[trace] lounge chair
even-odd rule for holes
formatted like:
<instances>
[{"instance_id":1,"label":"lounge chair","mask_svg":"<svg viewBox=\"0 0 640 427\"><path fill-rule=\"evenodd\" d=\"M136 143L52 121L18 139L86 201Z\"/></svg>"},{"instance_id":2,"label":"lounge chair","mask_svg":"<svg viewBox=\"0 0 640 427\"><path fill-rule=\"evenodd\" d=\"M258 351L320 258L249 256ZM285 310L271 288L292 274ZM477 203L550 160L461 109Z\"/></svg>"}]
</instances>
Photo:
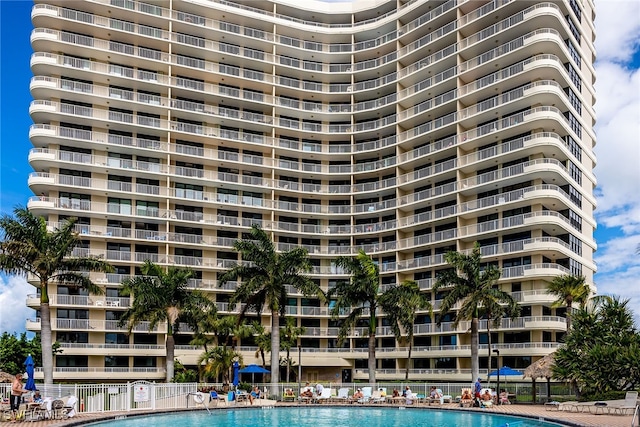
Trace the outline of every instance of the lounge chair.
<instances>
[{"instance_id":1,"label":"lounge chair","mask_svg":"<svg viewBox=\"0 0 640 427\"><path fill-rule=\"evenodd\" d=\"M48 411L47 410L47 402L43 402L37 403L29 403L27 406L27 410L25 414L25 421L37 421L46 419Z\"/></svg>"},{"instance_id":2,"label":"lounge chair","mask_svg":"<svg viewBox=\"0 0 640 427\"><path fill-rule=\"evenodd\" d=\"M298 398L299 402L304 403L308 403L312 402L312 401L315 396L314 392L313 394L313 387L308 386L300 388L300 392ZM312 392L312 396L306 396L302 394L308 392L308 390Z\"/></svg>"},{"instance_id":3,"label":"lounge chair","mask_svg":"<svg viewBox=\"0 0 640 427\"><path fill-rule=\"evenodd\" d=\"M384 403L386 398L382 396L382 390L377 390L372 393L372 394L369 400L369 403L376 404Z\"/></svg>"},{"instance_id":4,"label":"lounge chair","mask_svg":"<svg viewBox=\"0 0 640 427\"><path fill-rule=\"evenodd\" d=\"M494 399L496 398L495 393L490 389L486 389L486 388L481 390L481 396L484 396L486 391L488 391L492 398L491 400L484 400L480 397L480 407L482 407L486 408L491 407L494 403Z\"/></svg>"},{"instance_id":5,"label":"lounge chair","mask_svg":"<svg viewBox=\"0 0 640 427\"><path fill-rule=\"evenodd\" d=\"M560 411L571 411L573 406L578 403L580 403L577 401L568 401L564 402L559 402L557 406L557 410Z\"/></svg>"},{"instance_id":6,"label":"lounge chair","mask_svg":"<svg viewBox=\"0 0 640 427\"><path fill-rule=\"evenodd\" d=\"M582 413L586 412L590 412L590 407L594 405L597 402L593 401L589 402L584 402L576 401L574 402L565 402L565 408L570 412Z\"/></svg>"},{"instance_id":7,"label":"lounge chair","mask_svg":"<svg viewBox=\"0 0 640 427\"><path fill-rule=\"evenodd\" d=\"M624 415L628 412L633 413L635 410L637 405L638 393L637 391L627 391L625 397L624 401L619 403L611 403L609 406L610 409L609 412L613 411L612 414Z\"/></svg>"},{"instance_id":8,"label":"lounge chair","mask_svg":"<svg viewBox=\"0 0 640 427\"><path fill-rule=\"evenodd\" d=\"M317 403L330 402L332 398L333 390L334 389L328 388L324 388L319 396L317 396L316 401Z\"/></svg>"},{"instance_id":9,"label":"lounge chair","mask_svg":"<svg viewBox=\"0 0 640 427\"><path fill-rule=\"evenodd\" d=\"M213 405L217 407L219 403L221 403L226 406L227 405L227 401L226 396L221 395L216 392L218 391L212 390L214 391L210 391L209 406Z\"/></svg>"},{"instance_id":10,"label":"lounge chair","mask_svg":"<svg viewBox=\"0 0 640 427\"><path fill-rule=\"evenodd\" d=\"M429 397L422 393L414 393L413 396L414 403L417 405L428 404L429 402Z\"/></svg>"},{"instance_id":11,"label":"lounge chair","mask_svg":"<svg viewBox=\"0 0 640 427\"><path fill-rule=\"evenodd\" d=\"M368 403L372 395L372 387L362 387L362 389L363 397L357 401L359 402L357 403L363 403L361 404Z\"/></svg>"},{"instance_id":12,"label":"lounge chair","mask_svg":"<svg viewBox=\"0 0 640 427\"><path fill-rule=\"evenodd\" d=\"M288 388L286 389L285 389L283 393L282 400L284 402L291 402L295 401L296 397L295 394L292 389Z\"/></svg>"},{"instance_id":13,"label":"lounge chair","mask_svg":"<svg viewBox=\"0 0 640 427\"><path fill-rule=\"evenodd\" d=\"M77 400L76 396L69 396L66 401L63 408L64 413L65 417L70 418L75 416L76 414L76 408Z\"/></svg>"},{"instance_id":14,"label":"lounge chair","mask_svg":"<svg viewBox=\"0 0 640 427\"><path fill-rule=\"evenodd\" d=\"M443 393L441 389L436 389L437 397L431 397L431 395L426 398L426 402L430 405L435 404L442 405L444 402L444 398Z\"/></svg>"},{"instance_id":15,"label":"lounge chair","mask_svg":"<svg viewBox=\"0 0 640 427\"><path fill-rule=\"evenodd\" d=\"M332 402L337 403L347 403L349 400L349 388L341 388L339 389L338 390L337 395L332 397Z\"/></svg>"},{"instance_id":16,"label":"lounge chair","mask_svg":"<svg viewBox=\"0 0 640 427\"><path fill-rule=\"evenodd\" d=\"M461 390L460 405L462 407L472 407L473 405L473 397L465 398L462 397L466 395L468 396L472 396L471 390L470 388L466 388Z\"/></svg>"},{"instance_id":17,"label":"lounge chair","mask_svg":"<svg viewBox=\"0 0 640 427\"><path fill-rule=\"evenodd\" d=\"M65 415L64 409L65 403L63 400L57 399L52 402L52 418L57 420L62 419L66 416Z\"/></svg>"}]
</instances>

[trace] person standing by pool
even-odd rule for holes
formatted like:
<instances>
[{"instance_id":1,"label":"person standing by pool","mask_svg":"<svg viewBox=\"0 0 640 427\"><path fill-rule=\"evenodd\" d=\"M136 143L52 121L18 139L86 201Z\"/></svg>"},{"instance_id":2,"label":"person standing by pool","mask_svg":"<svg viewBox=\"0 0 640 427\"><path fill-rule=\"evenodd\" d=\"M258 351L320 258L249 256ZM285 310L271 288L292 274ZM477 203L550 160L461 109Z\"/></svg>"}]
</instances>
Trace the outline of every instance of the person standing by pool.
<instances>
[{"instance_id":1,"label":"person standing by pool","mask_svg":"<svg viewBox=\"0 0 640 427\"><path fill-rule=\"evenodd\" d=\"M476 383L475 381L474 390L474 406L481 406L482 395L482 388L481 379L482 378L478 377Z\"/></svg>"},{"instance_id":2,"label":"person standing by pool","mask_svg":"<svg viewBox=\"0 0 640 427\"><path fill-rule=\"evenodd\" d=\"M23 393L29 392L24 389L21 381L23 376L21 373L17 373L12 383L10 402L11 422L16 422L17 417Z\"/></svg>"},{"instance_id":3,"label":"person standing by pool","mask_svg":"<svg viewBox=\"0 0 640 427\"><path fill-rule=\"evenodd\" d=\"M476 383L475 381L474 390L474 397L479 398L481 398L482 388L481 379L482 378L478 377Z\"/></svg>"}]
</instances>

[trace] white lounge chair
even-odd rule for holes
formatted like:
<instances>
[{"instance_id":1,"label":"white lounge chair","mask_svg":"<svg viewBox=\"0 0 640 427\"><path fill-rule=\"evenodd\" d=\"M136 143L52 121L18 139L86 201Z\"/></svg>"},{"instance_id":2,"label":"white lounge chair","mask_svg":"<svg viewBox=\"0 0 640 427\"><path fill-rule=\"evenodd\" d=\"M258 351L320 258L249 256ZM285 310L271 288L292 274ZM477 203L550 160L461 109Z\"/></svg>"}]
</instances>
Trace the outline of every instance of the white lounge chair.
<instances>
[{"instance_id":1,"label":"white lounge chair","mask_svg":"<svg viewBox=\"0 0 640 427\"><path fill-rule=\"evenodd\" d=\"M374 404L378 404L386 402L385 401L385 397L382 396L382 390L377 390L372 393L368 403Z\"/></svg>"},{"instance_id":2,"label":"white lounge chair","mask_svg":"<svg viewBox=\"0 0 640 427\"><path fill-rule=\"evenodd\" d=\"M332 402L337 403L344 403L348 402L349 398L349 388L339 388L336 396L332 397Z\"/></svg>"},{"instance_id":3,"label":"white lounge chair","mask_svg":"<svg viewBox=\"0 0 640 427\"><path fill-rule=\"evenodd\" d=\"M329 388L324 388L321 393L316 399L317 403L329 402L331 400L333 392L333 389Z\"/></svg>"},{"instance_id":4,"label":"white lounge chair","mask_svg":"<svg viewBox=\"0 0 640 427\"><path fill-rule=\"evenodd\" d=\"M625 396L625 400L619 404L613 403L609 404L610 412L613 411L614 414L624 415L628 412L633 413L635 410L637 405L638 395L638 391L627 391Z\"/></svg>"},{"instance_id":5,"label":"white lounge chair","mask_svg":"<svg viewBox=\"0 0 640 427\"><path fill-rule=\"evenodd\" d=\"M362 388L363 397L357 401L359 402L357 403L368 403L372 395L372 387L362 387Z\"/></svg>"},{"instance_id":6,"label":"white lounge chair","mask_svg":"<svg viewBox=\"0 0 640 427\"><path fill-rule=\"evenodd\" d=\"M69 396L65 404L63 409L66 416L68 418L74 417L76 414L76 408L77 400L76 396Z\"/></svg>"}]
</instances>

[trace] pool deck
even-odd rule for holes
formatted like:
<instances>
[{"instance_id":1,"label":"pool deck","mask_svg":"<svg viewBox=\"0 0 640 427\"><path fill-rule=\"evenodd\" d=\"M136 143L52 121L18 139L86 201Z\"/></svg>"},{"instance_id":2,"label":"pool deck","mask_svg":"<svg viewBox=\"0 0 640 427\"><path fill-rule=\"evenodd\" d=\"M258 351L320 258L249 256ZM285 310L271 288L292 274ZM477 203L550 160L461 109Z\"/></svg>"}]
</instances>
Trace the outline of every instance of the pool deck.
<instances>
[{"instance_id":1,"label":"pool deck","mask_svg":"<svg viewBox=\"0 0 640 427\"><path fill-rule=\"evenodd\" d=\"M596 415L592 414L561 411L550 411L548 407L537 405L523 405L515 404L495 407L490 409L468 408L460 408L455 404L445 404L434 406L420 406L416 408L425 410L434 409L441 409L497 413L528 416L539 420L563 422L567 425L577 427L631 427L632 415ZM84 425L93 422L111 420L118 417L127 417L155 413L148 411L134 411L128 412L94 413L83 413L67 420L27 421L12 423L6 421L0 423L0 425L17 425L37 427L67 427ZM267 401L265 405L274 404L279 407L298 406L298 403L277 403ZM233 405L228 407L211 408L212 411L227 408L233 408ZM241 405L236 408L250 408L250 406ZM376 405L372 407L390 407L387 405ZM324 404L316 406L330 406ZM201 409L187 409L191 410L203 410ZM178 410L169 412L178 412Z\"/></svg>"}]
</instances>

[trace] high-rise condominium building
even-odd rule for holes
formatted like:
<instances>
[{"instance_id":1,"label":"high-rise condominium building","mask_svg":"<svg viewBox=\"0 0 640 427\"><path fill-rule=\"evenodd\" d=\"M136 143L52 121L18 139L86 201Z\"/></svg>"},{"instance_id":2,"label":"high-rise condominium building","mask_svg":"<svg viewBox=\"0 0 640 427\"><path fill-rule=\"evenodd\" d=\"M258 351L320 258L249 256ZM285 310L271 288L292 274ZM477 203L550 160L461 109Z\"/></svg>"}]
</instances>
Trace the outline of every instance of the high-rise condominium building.
<instances>
[{"instance_id":1,"label":"high-rise condominium building","mask_svg":"<svg viewBox=\"0 0 640 427\"><path fill-rule=\"evenodd\" d=\"M36 0L32 12L31 149L30 210L45 217L52 228L68 217L77 217L82 243L76 253L101 255L117 268L114 274L92 274L91 278L105 289L105 296L89 295L59 284L50 290L54 339L63 345L53 374L56 380L164 379L165 330L161 325L151 333L143 323L129 335L116 322L131 301L119 293L122 279L137 274L147 258L164 266L190 266L198 276L189 285L206 291L223 315L237 283L219 288L217 277L240 259L231 246L254 224L261 224L282 251L301 246L307 248L314 266L311 276L325 291L347 277L331 263L339 255L352 255L362 248L379 263L382 290L408 279L416 281L437 310L442 295L432 292L435 279L447 266L442 256L449 251L469 251L479 241L484 261L502 268L499 285L521 304L521 316L490 327L493 346L500 351L500 364L522 369L555 349L566 328L564 312L545 291L554 277L568 273L593 278L594 226L594 6L592 0L538 1L490 0L359 0L343 3L282 0L82 0ZM329 317L329 306L291 291L285 313L306 329L300 340L304 380L367 380L367 343L365 319L339 347L337 321ZM471 367L469 321L453 327L453 317L447 316L439 327L426 311L417 314L410 378L418 380L468 380ZM382 312L377 327L377 379L404 378L407 345L396 341ZM190 334L182 331L177 340L177 359L192 367L204 349L189 345ZM488 355L487 321L480 321L480 369L486 375ZM260 363L252 337L239 340L245 363ZM28 330L39 331L38 318L26 321ZM35 295L26 301L31 308L39 305Z\"/></svg>"}]
</instances>

